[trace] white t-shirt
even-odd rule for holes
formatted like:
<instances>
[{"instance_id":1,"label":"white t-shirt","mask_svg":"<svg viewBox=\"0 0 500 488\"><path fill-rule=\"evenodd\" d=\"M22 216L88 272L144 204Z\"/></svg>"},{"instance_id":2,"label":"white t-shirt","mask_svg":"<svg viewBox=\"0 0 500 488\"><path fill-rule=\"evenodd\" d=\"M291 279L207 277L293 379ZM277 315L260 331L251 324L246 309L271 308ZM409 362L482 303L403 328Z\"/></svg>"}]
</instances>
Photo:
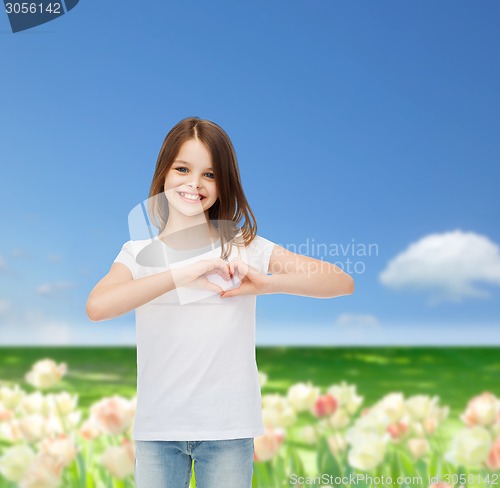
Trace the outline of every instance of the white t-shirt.
<instances>
[{"instance_id":1,"label":"white t-shirt","mask_svg":"<svg viewBox=\"0 0 500 488\"><path fill-rule=\"evenodd\" d=\"M217 292L205 290L205 294L178 288L164 294L136 309L137 369L137 403L132 436L134 440L217 440L254 437L264 434L261 393L255 354L255 331L256 295L249 295L221 298ZM135 280L201 259L220 258L220 241L196 252L194 257L182 259L182 253L176 252L157 237L152 239L127 241L114 261L127 265ZM258 235L247 248L233 246L228 260L237 257L266 275L274 243ZM152 250L161 251L160 254L167 257L160 267L156 259L151 267L147 259Z\"/></svg>"}]
</instances>

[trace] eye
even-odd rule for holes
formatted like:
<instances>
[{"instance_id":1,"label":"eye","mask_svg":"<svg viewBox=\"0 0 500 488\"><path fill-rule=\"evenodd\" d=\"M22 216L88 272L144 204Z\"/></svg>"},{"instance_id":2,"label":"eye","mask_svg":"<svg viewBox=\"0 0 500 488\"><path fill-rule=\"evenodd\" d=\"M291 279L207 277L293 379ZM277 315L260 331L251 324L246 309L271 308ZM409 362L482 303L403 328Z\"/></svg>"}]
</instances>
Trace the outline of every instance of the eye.
<instances>
[{"instance_id":1,"label":"eye","mask_svg":"<svg viewBox=\"0 0 500 488\"><path fill-rule=\"evenodd\" d=\"M188 168L184 167L177 167L173 169L182 173L186 173L188 170L189 172ZM206 176L207 174L210 179L214 179L215 178L215 174L211 172L207 172L209 173L205 173ZM184 170L186 171L183 171Z\"/></svg>"}]
</instances>

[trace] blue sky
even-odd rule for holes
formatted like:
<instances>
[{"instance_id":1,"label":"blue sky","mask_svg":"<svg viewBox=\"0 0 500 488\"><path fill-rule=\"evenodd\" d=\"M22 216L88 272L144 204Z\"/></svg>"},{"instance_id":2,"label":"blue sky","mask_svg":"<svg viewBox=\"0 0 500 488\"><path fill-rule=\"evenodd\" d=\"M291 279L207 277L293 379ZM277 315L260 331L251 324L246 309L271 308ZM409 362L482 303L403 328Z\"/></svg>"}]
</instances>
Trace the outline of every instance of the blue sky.
<instances>
[{"instance_id":1,"label":"blue sky","mask_svg":"<svg viewBox=\"0 0 500 488\"><path fill-rule=\"evenodd\" d=\"M13 35L6 14L0 15L2 73L1 138L0 344L135 344L134 312L108 322L92 323L85 316L85 302L93 286L107 271L129 234L127 212L147 197L157 156L166 133L182 118L194 115L213 120L226 129L236 149L246 195L257 218L259 234L283 246L346 266L346 255L317 255L315 245L374 246L371 255L354 254L356 294L327 300L286 295L258 297L257 344L500 344L499 161L500 63L497 57L499 5L495 2L441 1L436 3L303 1L253 2L119 2L82 1L70 13L44 25Z\"/></svg>"}]
</instances>

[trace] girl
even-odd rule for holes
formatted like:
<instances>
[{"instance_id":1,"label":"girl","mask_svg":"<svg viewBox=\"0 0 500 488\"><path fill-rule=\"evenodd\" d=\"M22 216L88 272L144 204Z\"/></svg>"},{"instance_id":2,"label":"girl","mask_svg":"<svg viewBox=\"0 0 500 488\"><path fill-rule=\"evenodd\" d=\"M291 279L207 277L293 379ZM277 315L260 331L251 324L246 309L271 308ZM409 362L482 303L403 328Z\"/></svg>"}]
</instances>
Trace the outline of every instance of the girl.
<instances>
[{"instance_id":1,"label":"girl","mask_svg":"<svg viewBox=\"0 0 500 488\"><path fill-rule=\"evenodd\" d=\"M104 321L136 309L137 363L137 401L133 432L135 444L135 479L137 488L186 488L190 483L193 461L197 488L251 488L254 454L254 437L264 434L261 412L261 394L255 355L255 316L257 295L281 293L323 298L329 298L354 293L353 278L333 264L296 254L257 234L257 225L242 187L235 150L226 132L215 123L193 116L179 122L167 135L160 150L149 194L148 214L160 233L150 239L126 241L108 272L89 294L86 311L90 321Z\"/></svg>"}]
</instances>

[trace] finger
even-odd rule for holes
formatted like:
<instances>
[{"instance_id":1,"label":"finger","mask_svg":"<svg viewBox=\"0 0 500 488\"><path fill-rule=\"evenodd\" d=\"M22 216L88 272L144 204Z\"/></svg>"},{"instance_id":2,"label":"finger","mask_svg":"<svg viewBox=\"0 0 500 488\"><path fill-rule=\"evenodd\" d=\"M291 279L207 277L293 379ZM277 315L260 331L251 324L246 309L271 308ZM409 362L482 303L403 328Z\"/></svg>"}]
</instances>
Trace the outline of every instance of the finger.
<instances>
[{"instance_id":1,"label":"finger","mask_svg":"<svg viewBox=\"0 0 500 488\"><path fill-rule=\"evenodd\" d=\"M221 298L227 298L239 295L241 294L239 290L240 290L239 288L235 288L235 289L228 290L224 292L221 294Z\"/></svg>"},{"instance_id":2,"label":"finger","mask_svg":"<svg viewBox=\"0 0 500 488\"><path fill-rule=\"evenodd\" d=\"M219 294L223 292L224 290L218 286L210 282L207 282L210 284L207 284L206 288L211 291L215 291L214 292Z\"/></svg>"},{"instance_id":3,"label":"finger","mask_svg":"<svg viewBox=\"0 0 500 488\"><path fill-rule=\"evenodd\" d=\"M233 264L234 265L235 273L240 279L244 278L247 275L248 271L248 265L245 263L239 260L235 260Z\"/></svg>"},{"instance_id":4,"label":"finger","mask_svg":"<svg viewBox=\"0 0 500 488\"><path fill-rule=\"evenodd\" d=\"M230 279L230 275L228 270L226 266L224 269L220 269L218 268L214 270L210 271L209 271L202 276L206 277L215 273L216 274L222 277L225 281L229 281Z\"/></svg>"},{"instance_id":5,"label":"finger","mask_svg":"<svg viewBox=\"0 0 500 488\"><path fill-rule=\"evenodd\" d=\"M230 274L228 268L227 263L221 259L217 259L210 263L210 266L204 274L204 275L208 275L214 273L214 272L218 274L223 278L226 280L230 280Z\"/></svg>"},{"instance_id":6,"label":"finger","mask_svg":"<svg viewBox=\"0 0 500 488\"><path fill-rule=\"evenodd\" d=\"M239 258L234 258L231 262L233 265L241 270L245 270L249 265L244 261Z\"/></svg>"},{"instance_id":7,"label":"finger","mask_svg":"<svg viewBox=\"0 0 500 488\"><path fill-rule=\"evenodd\" d=\"M252 277L256 276L261 274L259 270L251 266L245 262L243 261L239 261L239 267L240 273L244 276L248 276L249 279L252 279Z\"/></svg>"},{"instance_id":8,"label":"finger","mask_svg":"<svg viewBox=\"0 0 500 488\"><path fill-rule=\"evenodd\" d=\"M205 278L205 280L203 283L203 288L205 288L208 290L216 292L214 293L219 293L219 294L224 291L222 288L214 283L213 283Z\"/></svg>"},{"instance_id":9,"label":"finger","mask_svg":"<svg viewBox=\"0 0 500 488\"><path fill-rule=\"evenodd\" d=\"M194 284L196 288L206 289L218 293L223 292L223 289L214 283L213 283L206 278L201 278L200 276L200 279L196 280Z\"/></svg>"},{"instance_id":10,"label":"finger","mask_svg":"<svg viewBox=\"0 0 500 488\"><path fill-rule=\"evenodd\" d=\"M237 270L236 261L237 263L237 258L233 258L232 260L228 262L228 265L231 273L234 277L235 274L238 275Z\"/></svg>"},{"instance_id":11,"label":"finger","mask_svg":"<svg viewBox=\"0 0 500 488\"><path fill-rule=\"evenodd\" d=\"M208 259L206 266L207 266L207 270L212 270L218 268L222 269L223 268L227 267L227 262L221 258L217 258L209 260Z\"/></svg>"},{"instance_id":12,"label":"finger","mask_svg":"<svg viewBox=\"0 0 500 488\"><path fill-rule=\"evenodd\" d=\"M222 275L225 279L229 279L228 280L232 278L230 270L227 261L222 261L221 266L221 268L220 268L223 274Z\"/></svg>"},{"instance_id":13,"label":"finger","mask_svg":"<svg viewBox=\"0 0 500 488\"><path fill-rule=\"evenodd\" d=\"M237 296L249 294L249 289L251 294L251 289L246 281L242 281L241 285L237 288L235 288L225 291L223 295L220 296L223 298Z\"/></svg>"}]
</instances>

